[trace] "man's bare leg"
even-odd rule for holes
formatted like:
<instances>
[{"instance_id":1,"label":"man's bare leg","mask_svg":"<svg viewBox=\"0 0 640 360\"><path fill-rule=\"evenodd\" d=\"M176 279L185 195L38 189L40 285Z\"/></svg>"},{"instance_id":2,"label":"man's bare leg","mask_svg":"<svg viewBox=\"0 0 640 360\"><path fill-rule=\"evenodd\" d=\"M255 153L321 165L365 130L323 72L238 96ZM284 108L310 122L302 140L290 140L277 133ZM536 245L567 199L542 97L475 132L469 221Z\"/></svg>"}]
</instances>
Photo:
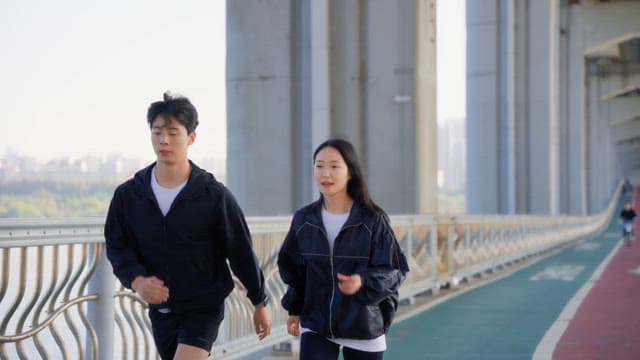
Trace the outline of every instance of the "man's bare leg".
<instances>
[{"instance_id":1,"label":"man's bare leg","mask_svg":"<svg viewBox=\"0 0 640 360\"><path fill-rule=\"evenodd\" d=\"M204 360L208 359L209 353L201 348L190 345L179 343L173 360Z\"/></svg>"}]
</instances>

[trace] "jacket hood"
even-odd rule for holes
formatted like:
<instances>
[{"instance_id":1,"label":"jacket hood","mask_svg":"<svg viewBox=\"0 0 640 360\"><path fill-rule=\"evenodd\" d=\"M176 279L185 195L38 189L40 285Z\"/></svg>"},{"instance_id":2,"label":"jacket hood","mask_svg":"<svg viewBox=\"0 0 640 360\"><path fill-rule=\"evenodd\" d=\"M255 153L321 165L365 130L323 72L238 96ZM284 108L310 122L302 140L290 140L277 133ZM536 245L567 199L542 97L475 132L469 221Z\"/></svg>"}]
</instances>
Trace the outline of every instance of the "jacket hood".
<instances>
[{"instance_id":1,"label":"jacket hood","mask_svg":"<svg viewBox=\"0 0 640 360\"><path fill-rule=\"evenodd\" d=\"M191 172L187 181L187 183L181 192L180 197L189 198L199 194L201 192L206 188L206 184L215 179L213 175L202 169L190 160ZM138 194L151 198L154 198L153 192L151 186L152 169L156 166L157 162L153 162L153 163L137 172L133 179L134 186Z\"/></svg>"}]
</instances>

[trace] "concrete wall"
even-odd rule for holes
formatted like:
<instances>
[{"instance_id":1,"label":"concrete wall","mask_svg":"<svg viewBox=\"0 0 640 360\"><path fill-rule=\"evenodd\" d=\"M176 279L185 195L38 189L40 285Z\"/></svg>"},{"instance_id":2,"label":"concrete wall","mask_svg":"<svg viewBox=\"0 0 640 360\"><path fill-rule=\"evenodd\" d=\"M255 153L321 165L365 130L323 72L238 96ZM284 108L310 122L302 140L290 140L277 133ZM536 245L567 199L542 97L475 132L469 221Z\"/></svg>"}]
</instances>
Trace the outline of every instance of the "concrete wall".
<instances>
[{"instance_id":1,"label":"concrete wall","mask_svg":"<svg viewBox=\"0 0 640 360\"><path fill-rule=\"evenodd\" d=\"M531 155L529 159L529 213L535 213L548 214L556 212L552 208L552 196L557 195L558 189L553 187L553 165L550 161L553 155L552 140L553 132L551 100L550 92L551 86L551 70L550 57L553 56L549 38L552 25L550 21L550 1L528 1L528 18L519 20L527 22L528 26L528 82L527 96L528 105L529 151Z\"/></svg>"},{"instance_id":2,"label":"concrete wall","mask_svg":"<svg viewBox=\"0 0 640 360\"><path fill-rule=\"evenodd\" d=\"M303 96L292 87L292 77L297 76L293 62L295 50L293 46L298 35L294 30L290 20L298 16L295 12L294 1L265 2L261 1L227 1L227 121L227 183L248 215L269 214L289 214L296 199L296 152L292 151L297 145L295 135L303 123L294 118L297 108L298 98Z\"/></svg>"},{"instance_id":3,"label":"concrete wall","mask_svg":"<svg viewBox=\"0 0 640 360\"><path fill-rule=\"evenodd\" d=\"M368 2L366 22L367 32L366 50L367 68L365 135L367 140L365 147L367 171L369 175L371 191L391 211L398 212L416 211L415 192L405 191L397 192L391 189L415 189L414 123L413 44L413 0L392 1L379 0Z\"/></svg>"},{"instance_id":4,"label":"concrete wall","mask_svg":"<svg viewBox=\"0 0 640 360\"><path fill-rule=\"evenodd\" d=\"M603 96L620 85L638 80L637 74L601 77L597 76L585 76L585 52L591 49L627 34L640 33L640 2L619 2L608 4L600 4L591 6L581 5L572 6L567 8L569 20L567 34L569 40L568 61L569 77L567 87L571 89L568 98L568 119L571 131L570 138L572 143L582 142L582 148L574 145L569 148L569 162L567 166L574 177L569 190L571 194L571 212L575 213L600 211L610 195L611 189L625 174L621 169L619 155L614 150L616 133L622 130L608 125L620 116L633 113L629 107L640 109L637 98L630 100L631 106L617 100L609 101L601 101ZM635 129L626 129L626 134L640 134Z\"/></svg>"},{"instance_id":5,"label":"concrete wall","mask_svg":"<svg viewBox=\"0 0 640 360\"><path fill-rule=\"evenodd\" d=\"M352 141L358 150L374 198L388 213L436 212L436 177L435 58L423 54L435 54L435 21L429 22L429 27L416 27L416 18L425 23L435 18L435 0L362 1L312 0L268 2L256 0L227 1L227 113L228 149L227 172L228 184L248 215L287 214L318 197L312 178L312 151L326 136L343 136ZM430 41L424 47L416 47L416 35ZM429 71L418 74L416 63ZM425 98L433 105L424 109ZM416 98L416 89L420 89L420 98Z\"/></svg>"},{"instance_id":6,"label":"concrete wall","mask_svg":"<svg viewBox=\"0 0 640 360\"><path fill-rule=\"evenodd\" d=\"M550 2L489 0L480 1L470 0L467 4L467 207L468 213L550 213L555 211L552 204L557 193L555 162L557 155L557 143L552 142L553 128L558 125L553 122L550 94L551 86L551 67L549 41L551 22Z\"/></svg>"},{"instance_id":7,"label":"concrete wall","mask_svg":"<svg viewBox=\"0 0 640 360\"><path fill-rule=\"evenodd\" d=\"M466 5L467 23L467 123L466 127L467 135L467 164L466 197L468 213L499 213L503 212L500 199L502 195L500 179L499 118L499 99L498 58L499 50L498 37L499 33L498 16L498 0L487 0L481 1L469 0Z\"/></svg>"},{"instance_id":8,"label":"concrete wall","mask_svg":"<svg viewBox=\"0 0 640 360\"><path fill-rule=\"evenodd\" d=\"M640 2L618 2L610 4L566 5L560 1L468 0L467 5L467 204L469 213L534 213L551 214L562 213L583 214L601 211L618 179L625 175L619 155L615 150L615 132L621 132L630 138L638 135L635 124L611 126L612 118L633 118L640 108L636 98L627 101L615 100L603 102L601 98L606 92L638 80L632 71L622 77L585 76L585 54L587 50L628 33L640 33Z\"/></svg>"}]
</instances>

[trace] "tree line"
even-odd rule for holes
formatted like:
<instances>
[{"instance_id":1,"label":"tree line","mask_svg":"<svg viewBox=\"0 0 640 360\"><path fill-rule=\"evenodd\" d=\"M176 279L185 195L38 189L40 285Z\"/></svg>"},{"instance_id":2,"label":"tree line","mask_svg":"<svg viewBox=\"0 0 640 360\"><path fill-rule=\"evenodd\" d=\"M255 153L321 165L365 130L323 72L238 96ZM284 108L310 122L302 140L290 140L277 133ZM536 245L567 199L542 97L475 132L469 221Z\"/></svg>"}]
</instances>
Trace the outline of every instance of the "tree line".
<instances>
[{"instance_id":1,"label":"tree line","mask_svg":"<svg viewBox=\"0 0 640 360\"><path fill-rule=\"evenodd\" d=\"M0 217L6 218L15 217L70 217L105 216L112 195L117 183L107 181L65 181L43 180L23 180L19 181L0 181Z\"/></svg>"}]
</instances>

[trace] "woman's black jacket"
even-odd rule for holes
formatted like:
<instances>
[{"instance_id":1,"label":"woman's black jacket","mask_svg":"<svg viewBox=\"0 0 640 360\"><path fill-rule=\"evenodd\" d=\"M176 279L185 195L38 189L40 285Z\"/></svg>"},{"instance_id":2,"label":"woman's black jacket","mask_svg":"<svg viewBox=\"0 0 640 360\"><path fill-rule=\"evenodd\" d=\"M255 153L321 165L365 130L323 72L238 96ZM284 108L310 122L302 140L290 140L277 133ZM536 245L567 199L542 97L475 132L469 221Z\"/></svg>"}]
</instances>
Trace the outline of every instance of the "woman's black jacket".
<instances>
[{"instance_id":1,"label":"woman's black jacket","mask_svg":"<svg viewBox=\"0 0 640 360\"><path fill-rule=\"evenodd\" d=\"M262 302L265 297L263 275L252 249L250 234L243 215L231 193L209 173L191 163L192 170L186 185L176 197L167 214L163 216L150 185L153 164L139 171L135 176L118 187L115 192L108 213L105 228L106 250L115 274L126 288L130 288L134 278L138 276L155 276L161 279L169 289L169 299L167 303L151 307L168 307L176 313L186 310L205 309L218 309L234 286L227 260L233 271L247 289L249 298L254 305Z\"/></svg>"},{"instance_id":2,"label":"woman's black jacket","mask_svg":"<svg viewBox=\"0 0 640 360\"><path fill-rule=\"evenodd\" d=\"M372 212L359 202L354 203L347 220L334 241L333 252L329 247L326 232L321 219L321 202L317 201L297 211L294 216L290 229L279 254L278 263L281 278L289 286L282 300L282 306L292 315L299 315L302 326L329 338L373 339L387 332L398 304L398 289L405 275L409 270L406 260L388 223L385 215ZM360 274L363 283L360 290L354 295L344 295L338 287L336 273L347 275Z\"/></svg>"}]
</instances>

